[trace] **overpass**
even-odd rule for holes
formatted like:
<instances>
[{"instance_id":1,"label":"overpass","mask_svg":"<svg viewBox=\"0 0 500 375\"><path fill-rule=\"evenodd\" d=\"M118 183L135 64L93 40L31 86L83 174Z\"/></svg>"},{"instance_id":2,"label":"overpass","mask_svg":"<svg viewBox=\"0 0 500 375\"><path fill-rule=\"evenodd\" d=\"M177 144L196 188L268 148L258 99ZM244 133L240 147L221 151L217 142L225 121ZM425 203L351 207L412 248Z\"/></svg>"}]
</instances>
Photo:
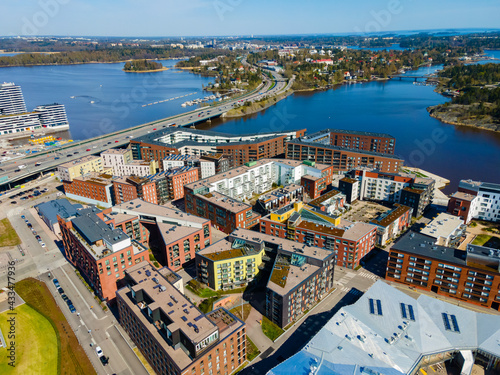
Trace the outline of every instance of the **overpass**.
<instances>
[{"instance_id":1,"label":"overpass","mask_svg":"<svg viewBox=\"0 0 500 375\"><path fill-rule=\"evenodd\" d=\"M273 72L271 80L266 74L262 74L263 82L255 89L242 95L237 96L219 104L195 109L191 111L107 134L82 141L70 143L59 148L30 155L17 159L4 162L0 165L0 191L7 190L24 181L41 176L47 172L56 170L58 165L90 155L97 154L110 148L126 146L132 138L138 137L159 129L172 126L183 127L189 127L221 116L237 105L247 101L259 100L266 96L273 96L291 86L279 74ZM19 165L26 165L25 169L18 170Z\"/></svg>"}]
</instances>

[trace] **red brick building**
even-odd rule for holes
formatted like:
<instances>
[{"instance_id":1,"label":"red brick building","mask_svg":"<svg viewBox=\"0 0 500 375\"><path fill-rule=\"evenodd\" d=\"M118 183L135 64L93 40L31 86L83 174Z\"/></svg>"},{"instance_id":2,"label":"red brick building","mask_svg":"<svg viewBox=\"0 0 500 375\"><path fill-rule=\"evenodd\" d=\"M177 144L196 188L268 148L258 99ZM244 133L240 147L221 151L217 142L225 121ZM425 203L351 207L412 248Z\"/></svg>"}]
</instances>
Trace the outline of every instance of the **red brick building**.
<instances>
[{"instance_id":1,"label":"red brick building","mask_svg":"<svg viewBox=\"0 0 500 375\"><path fill-rule=\"evenodd\" d=\"M100 298L104 300L114 300L117 284L124 276L125 270L142 261L149 259L148 249L138 242L134 241L119 228L114 228L114 220L105 217L103 212L96 208L80 209L75 216L65 219L58 217L65 253L66 259L80 271L82 275Z\"/></svg>"},{"instance_id":2,"label":"red brick building","mask_svg":"<svg viewBox=\"0 0 500 375\"><path fill-rule=\"evenodd\" d=\"M260 232L270 235L291 240L311 246L315 246L333 251L337 254L336 265L352 269L358 266L362 258L374 248L376 237L376 227L370 224L350 222L339 218L330 216L313 207L303 206L299 202L275 211L259 220L260 224Z\"/></svg>"},{"instance_id":3,"label":"red brick building","mask_svg":"<svg viewBox=\"0 0 500 375\"><path fill-rule=\"evenodd\" d=\"M113 180L113 185L115 201L115 204L119 204L128 201L139 198L151 203L157 204L157 194L155 182L148 179L149 178L134 176L125 176Z\"/></svg>"},{"instance_id":4,"label":"red brick building","mask_svg":"<svg viewBox=\"0 0 500 375\"><path fill-rule=\"evenodd\" d=\"M199 168L193 167L181 167L169 170L165 172L165 177L167 184L169 195L169 199L174 200L180 199L184 197L184 185L197 181L198 181L199 177Z\"/></svg>"},{"instance_id":5,"label":"red brick building","mask_svg":"<svg viewBox=\"0 0 500 375\"><path fill-rule=\"evenodd\" d=\"M114 201L113 186L113 176L94 172L92 172L82 177L75 178L71 181L63 181L63 185L66 196L73 199L87 203L99 205L105 207L111 207Z\"/></svg>"},{"instance_id":6,"label":"red brick building","mask_svg":"<svg viewBox=\"0 0 500 375\"><path fill-rule=\"evenodd\" d=\"M403 164L403 160L396 157L390 154L385 154L369 151L347 149L340 147L326 144L311 142L302 138L287 142L286 158L292 160L307 160L329 165L333 166L334 171L349 171L356 168L372 168L380 170L382 172L397 173L399 169Z\"/></svg>"},{"instance_id":7,"label":"red brick building","mask_svg":"<svg viewBox=\"0 0 500 375\"><path fill-rule=\"evenodd\" d=\"M229 234L237 228L241 228L248 229L258 225L261 215L253 211L251 206L245 203L237 201L229 197L216 192L200 194L185 186L186 193L185 200L186 213L187 212L210 220L215 228Z\"/></svg>"},{"instance_id":8,"label":"red brick building","mask_svg":"<svg viewBox=\"0 0 500 375\"><path fill-rule=\"evenodd\" d=\"M475 207L478 205L479 201L476 194L472 194L464 192L458 191L451 195L448 204L447 208L447 212L453 215L458 216L463 219L465 224L469 224L474 217Z\"/></svg>"},{"instance_id":9,"label":"red brick building","mask_svg":"<svg viewBox=\"0 0 500 375\"><path fill-rule=\"evenodd\" d=\"M305 193L307 193L311 199L315 199L319 197L322 193L326 191L328 187L332 182L332 173L322 177L318 177L307 175L301 177L301 184L304 188Z\"/></svg>"},{"instance_id":10,"label":"red brick building","mask_svg":"<svg viewBox=\"0 0 500 375\"><path fill-rule=\"evenodd\" d=\"M387 154L394 154L396 139L388 134L346 130L336 129L327 129L330 137L330 145L350 149L369 151Z\"/></svg>"},{"instance_id":11,"label":"red brick building","mask_svg":"<svg viewBox=\"0 0 500 375\"><path fill-rule=\"evenodd\" d=\"M284 153L286 149L286 144L289 140L304 136L306 129L288 131L250 134L229 134L185 128L168 128L136 138L130 141L134 159L141 159L146 161L155 160L160 166L165 157L172 154L184 154L201 156L207 154L222 154L222 157L229 160L229 167L237 167L245 163L265 158L272 158Z\"/></svg>"},{"instance_id":12,"label":"red brick building","mask_svg":"<svg viewBox=\"0 0 500 375\"><path fill-rule=\"evenodd\" d=\"M436 239L410 230L396 242L390 250L386 275L387 280L404 284L470 303L500 310L500 275L499 271L500 259L495 251L481 246L469 245L466 251L434 244Z\"/></svg>"},{"instance_id":13,"label":"red brick building","mask_svg":"<svg viewBox=\"0 0 500 375\"><path fill-rule=\"evenodd\" d=\"M125 281L127 286L116 292L120 323L157 374L162 375L186 375L231 374L246 361L246 324L222 307L204 315L170 282L172 275L166 268L158 270L145 261L127 271Z\"/></svg>"}]
</instances>

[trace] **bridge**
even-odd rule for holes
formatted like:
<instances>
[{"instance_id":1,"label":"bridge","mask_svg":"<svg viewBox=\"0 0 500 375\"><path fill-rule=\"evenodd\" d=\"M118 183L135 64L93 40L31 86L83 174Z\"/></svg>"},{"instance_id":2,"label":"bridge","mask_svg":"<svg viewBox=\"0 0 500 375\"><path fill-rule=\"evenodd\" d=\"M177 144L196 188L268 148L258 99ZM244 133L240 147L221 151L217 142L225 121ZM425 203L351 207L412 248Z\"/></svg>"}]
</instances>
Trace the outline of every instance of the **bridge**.
<instances>
[{"instance_id":1,"label":"bridge","mask_svg":"<svg viewBox=\"0 0 500 375\"><path fill-rule=\"evenodd\" d=\"M263 73L263 82L255 89L245 94L234 97L229 100L216 105L199 108L177 115L106 134L82 141L69 143L59 148L41 152L13 160L6 161L0 164L0 191L9 190L15 185L34 178L43 176L44 173L56 170L58 165L90 155L98 154L110 148L126 146L132 139L160 129L172 126L181 127L190 127L222 116L231 109L244 102L259 100L266 96L273 96L288 89L291 85L293 79L287 82L281 75L271 71L273 80ZM19 171L18 165L27 166Z\"/></svg>"},{"instance_id":2,"label":"bridge","mask_svg":"<svg viewBox=\"0 0 500 375\"><path fill-rule=\"evenodd\" d=\"M437 81L438 79L436 76L432 75L411 75L397 74L393 74L395 75L391 75L387 76L391 79L393 79L398 78L399 80L406 79L412 79L416 82L420 79L425 79L431 81Z\"/></svg>"}]
</instances>

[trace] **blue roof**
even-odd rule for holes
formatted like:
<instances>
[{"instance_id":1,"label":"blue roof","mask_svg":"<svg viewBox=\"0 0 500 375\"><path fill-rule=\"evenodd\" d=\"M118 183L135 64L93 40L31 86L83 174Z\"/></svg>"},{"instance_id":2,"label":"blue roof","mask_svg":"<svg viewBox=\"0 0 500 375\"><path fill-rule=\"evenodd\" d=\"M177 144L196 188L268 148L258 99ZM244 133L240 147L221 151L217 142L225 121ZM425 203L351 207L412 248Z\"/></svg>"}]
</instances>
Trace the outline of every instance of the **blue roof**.
<instances>
[{"instance_id":1,"label":"blue roof","mask_svg":"<svg viewBox=\"0 0 500 375\"><path fill-rule=\"evenodd\" d=\"M52 223L57 223L57 215L61 216L62 218L66 219L77 214L77 209L83 208L81 204L72 204L66 199L57 199L35 205L35 207L40 215L48 219Z\"/></svg>"}]
</instances>

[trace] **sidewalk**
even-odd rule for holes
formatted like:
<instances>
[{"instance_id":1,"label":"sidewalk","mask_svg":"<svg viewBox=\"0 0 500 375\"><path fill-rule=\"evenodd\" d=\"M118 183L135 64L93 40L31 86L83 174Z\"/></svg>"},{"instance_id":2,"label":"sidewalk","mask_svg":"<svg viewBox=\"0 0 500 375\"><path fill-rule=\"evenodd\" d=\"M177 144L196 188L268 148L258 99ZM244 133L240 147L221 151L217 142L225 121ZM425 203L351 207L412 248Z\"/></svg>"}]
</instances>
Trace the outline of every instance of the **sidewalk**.
<instances>
[{"instance_id":1,"label":"sidewalk","mask_svg":"<svg viewBox=\"0 0 500 375\"><path fill-rule=\"evenodd\" d=\"M273 341L268 338L262 331L262 328L260 322L263 316L256 309L252 307L252 308L246 322L247 328L247 335L257 347L259 351L263 352L273 345Z\"/></svg>"}]
</instances>

